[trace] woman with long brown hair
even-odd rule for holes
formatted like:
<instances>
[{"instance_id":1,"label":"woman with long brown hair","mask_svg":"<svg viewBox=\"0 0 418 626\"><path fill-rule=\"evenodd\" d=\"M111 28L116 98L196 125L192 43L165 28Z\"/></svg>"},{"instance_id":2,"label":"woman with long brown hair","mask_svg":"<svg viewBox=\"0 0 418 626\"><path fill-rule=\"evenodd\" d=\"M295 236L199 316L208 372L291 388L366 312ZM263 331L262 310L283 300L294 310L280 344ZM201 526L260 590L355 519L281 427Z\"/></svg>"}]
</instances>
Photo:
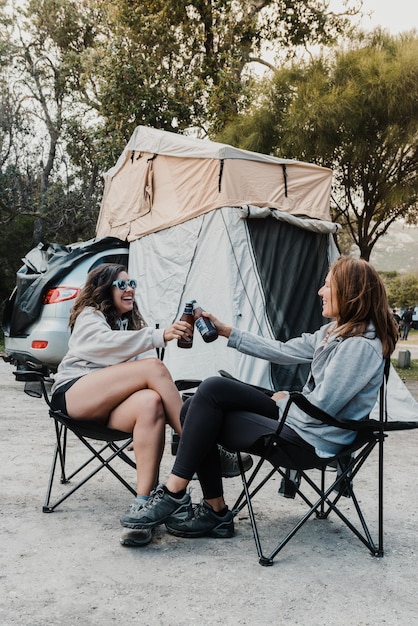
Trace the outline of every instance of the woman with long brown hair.
<instances>
[{"instance_id":1,"label":"woman with long brown hair","mask_svg":"<svg viewBox=\"0 0 418 626\"><path fill-rule=\"evenodd\" d=\"M322 299L323 317L333 320L315 332L281 342L270 338L266 339L223 323L210 314L205 313L215 324L219 335L227 338L229 346L247 354L281 364L310 363L311 368L302 392L315 406L341 420L361 420L366 418L374 406L383 380L384 364L394 350L398 336L398 329L388 305L385 288L376 270L365 260L342 256L332 265L319 294ZM166 485L159 485L142 509L121 519L122 525L132 528L149 528L164 523L171 534L186 537L231 537L234 531L233 516L225 504L216 443L232 450L238 450L262 455L266 437L276 433L278 420L288 402L288 392L277 391L270 397L248 385L221 377L212 377L202 383L193 398L186 402L182 410L183 431L174 465ZM354 441L355 432L330 426L308 415L292 403L275 448L275 463L291 458L296 467L317 467L318 463L340 452ZM203 495L202 503L193 510L186 488L196 470L201 483Z\"/></svg>"}]
</instances>

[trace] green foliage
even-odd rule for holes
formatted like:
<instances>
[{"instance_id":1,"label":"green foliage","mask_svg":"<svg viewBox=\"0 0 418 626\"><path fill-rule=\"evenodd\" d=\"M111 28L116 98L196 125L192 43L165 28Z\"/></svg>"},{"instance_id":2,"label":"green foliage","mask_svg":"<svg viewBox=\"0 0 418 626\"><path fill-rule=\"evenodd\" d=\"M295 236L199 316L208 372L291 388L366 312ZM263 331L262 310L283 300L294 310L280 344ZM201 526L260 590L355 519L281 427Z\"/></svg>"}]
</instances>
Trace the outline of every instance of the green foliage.
<instances>
[{"instance_id":1,"label":"green foliage","mask_svg":"<svg viewBox=\"0 0 418 626\"><path fill-rule=\"evenodd\" d=\"M135 126L139 124L180 131L192 125L202 129L202 135L211 134L221 129L248 104L254 79L248 69L254 62L263 63L262 48L267 43L291 54L293 46L331 43L348 28L347 15L334 16L322 0L249 2L244 0L145 0L138 2L119 0L29 0L7 4L0 0L0 246L7 251L7 242L13 229L20 233L18 256L40 242L55 240L65 243L93 236L102 192L101 173L114 164ZM0 284L0 299L6 295L20 262L11 253L5 266L12 268L4 276L7 285Z\"/></svg>"},{"instance_id":2,"label":"green foliage","mask_svg":"<svg viewBox=\"0 0 418 626\"><path fill-rule=\"evenodd\" d=\"M22 264L22 259L28 251L32 236L34 218L24 215L19 215L12 221L2 226L0 238L0 265L2 269L0 273L0 316L4 302L11 292L16 283L15 273Z\"/></svg>"},{"instance_id":3,"label":"green foliage","mask_svg":"<svg viewBox=\"0 0 418 626\"><path fill-rule=\"evenodd\" d=\"M191 125L203 128L208 133L219 131L247 104L252 81L244 70L253 62L262 60L262 49L265 42L282 50L292 50L294 46L331 42L348 27L347 15L334 16L320 0L296 1L290 3L274 0L263 2L248 2L244 0L194 0L186 2L177 0L149 0L135 4L129 0L113 0L108 3L108 22L112 36L102 50L100 66L101 113L112 132L122 133L125 140L136 124L149 124L158 128L183 129Z\"/></svg>"},{"instance_id":4,"label":"green foliage","mask_svg":"<svg viewBox=\"0 0 418 626\"><path fill-rule=\"evenodd\" d=\"M416 223L418 203L418 38L414 33L395 37L376 31L368 37L353 41L348 49L340 49L326 58L320 57L305 63L296 63L277 72L273 79L267 82L255 106L238 117L218 138L225 141L233 140L242 147L275 153L279 156L309 161L333 168L334 174L332 215L343 224L363 258L369 259L373 246L394 221L402 217L409 223Z\"/></svg>"},{"instance_id":5,"label":"green foliage","mask_svg":"<svg viewBox=\"0 0 418 626\"><path fill-rule=\"evenodd\" d=\"M418 301L418 274L408 274L403 276L399 276L394 279L391 286L391 298L395 305L401 307L415 306Z\"/></svg>"},{"instance_id":6,"label":"green foliage","mask_svg":"<svg viewBox=\"0 0 418 626\"><path fill-rule=\"evenodd\" d=\"M409 306L416 306L418 302L418 273L401 274L397 272L380 272L386 288L390 306L396 308L405 308Z\"/></svg>"}]
</instances>

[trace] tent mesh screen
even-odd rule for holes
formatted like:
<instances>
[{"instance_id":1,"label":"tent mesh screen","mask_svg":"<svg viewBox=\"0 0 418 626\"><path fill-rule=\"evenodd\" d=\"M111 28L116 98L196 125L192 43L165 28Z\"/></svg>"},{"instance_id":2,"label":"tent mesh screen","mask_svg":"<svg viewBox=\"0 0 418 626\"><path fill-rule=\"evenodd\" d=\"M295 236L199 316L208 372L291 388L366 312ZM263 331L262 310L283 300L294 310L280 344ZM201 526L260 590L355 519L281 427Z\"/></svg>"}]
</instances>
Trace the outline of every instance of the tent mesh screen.
<instances>
[{"instance_id":1,"label":"tent mesh screen","mask_svg":"<svg viewBox=\"0 0 418 626\"><path fill-rule=\"evenodd\" d=\"M304 332L315 332L326 320L322 316L322 306L318 291L322 285L329 268L328 249L328 235L315 233L301 229L268 216L270 223L266 229L265 219L248 219L247 224L254 255L265 295L267 314L275 337L283 342ZM283 366L271 364L272 381L275 389L292 390L301 390L309 371L309 365Z\"/></svg>"}]
</instances>

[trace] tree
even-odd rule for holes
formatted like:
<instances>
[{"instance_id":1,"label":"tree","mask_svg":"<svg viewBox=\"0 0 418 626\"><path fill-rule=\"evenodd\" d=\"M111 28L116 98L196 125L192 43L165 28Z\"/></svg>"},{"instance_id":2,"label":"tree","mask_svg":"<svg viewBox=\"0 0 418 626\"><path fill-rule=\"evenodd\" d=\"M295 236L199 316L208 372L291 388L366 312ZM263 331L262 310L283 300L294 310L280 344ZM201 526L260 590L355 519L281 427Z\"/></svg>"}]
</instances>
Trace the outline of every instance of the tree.
<instances>
[{"instance_id":1,"label":"tree","mask_svg":"<svg viewBox=\"0 0 418 626\"><path fill-rule=\"evenodd\" d=\"M348 49L335 51L329 58L321 56L309 62L294 64L277 72L263 93L260 106L242 116L218 137L223 140L238 143L244 148L272 152L280 156L310 161L333 168L334 182L332 196L334 217L345 226L363 258L368 259L377 240L386 233L392 223L402 217L409 223L417 223L418 192L418 39L415 33L393 37L378 30L373 33L352 43Z\"/></svg>"},{"instance_id":2,"label":"tree","mask_svg":"<svg viewBox=\"0 0 418 626\"><path fill-rule=\"evenodd\" d=\"M0 0L0 225L0 250L7 251L6 232L14 224L26 235L19 240L23 253L41 240L73 241L93 237L102 187L99 173L114 164L135 126L141 124L181 131L192 125L200 127L205 135L221 128L247 103L248 86L254 83L247 70L255 62L269 66L261 54L264 41L290 51L295 46L332 42L349 27L348 17L356 12L357 0L348 0L354 7L338 15L331 12L325 0L145 0L138 2L119 0L31 0L17 3Z\"/></svg>"},{"instance_id":3,"label":"tree","mask_svg":"<svg viewBox=\"0 0 418 626\"><path fill-rule=\"evenodd\" d=\"M210 134L223 128L248 101L248 89L253 83L248 69L256 63L271 67L270 63L264 59L263 49L266 44L292 55L295 47L335 42L338 36L349 28L349 17L356 13L358 3L351 2L352 7L340 14L334 14L323 0L171 0L147 0L135 3L128 0L111 0L108 15L112 37L102 49L102 64L100 68L101 112L112 132L122 132L127 138L135 125L144 124L171 130L175 128L184 129L191 125L202 128L202 134Z\"/></svg>"},{"instance_id":4,"label":"tree","mask_svg":"<svg viewBox=\"0 0 418 626\"><path fill-rule=\"evenodd\" d=\"M94 135L84 123L92 105L86 103L86 92L80 87L83 70L79 60L93 42L89 36L93 19L82 3L47 0L38 3L31 0L10 18L6 12L2 16L3 29L0 38L0 55L3 50L0 78L3 117L0 129L0 171L5 183L0 191L0 223L10 222L18 215L27 214L33 219L33 245L45 237L60 238L64 233L83 239L93 235L96 218L99 187L98 182L97 150L93 149ZM78 225L74 220L77 216L80 220Z\"/></svg>"},{"instance_id":5,"label":"tree","mask_svg":"<svg viewBox=\"0 0 418 626\"><path fill-rule=\"evenodd\" d=\"M418 274L411 273L403 275L396 273L393 274L385 272L386 273L381 273L386 286L389 301L391 306L396 307L405 308L411 306L415 306L418 302Z\"/></svg>"}]
</instances>

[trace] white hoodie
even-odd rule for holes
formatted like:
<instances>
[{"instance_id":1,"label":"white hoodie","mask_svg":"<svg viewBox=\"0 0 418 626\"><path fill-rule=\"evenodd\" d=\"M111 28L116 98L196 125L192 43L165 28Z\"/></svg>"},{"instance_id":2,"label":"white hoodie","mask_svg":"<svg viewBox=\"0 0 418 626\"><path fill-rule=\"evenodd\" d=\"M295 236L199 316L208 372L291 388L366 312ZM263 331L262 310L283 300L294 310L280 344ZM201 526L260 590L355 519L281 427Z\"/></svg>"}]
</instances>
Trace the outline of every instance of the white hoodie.
<instances>
[{"instance_id":1,"label":"white hoodie","mask_svg":"<svg viewBox=\"0 0 418 626\"><path fill-rule=\"evenodd\" d=\"M59 366L54 378L52 393L60 386L74 379L107 366L135 359L140 355L158 347L165 346L163 334L165 330L148 327L138 330L112 330L103 313L91 307L86 307L77 317L69 342L68 351Z\"/></svg>"}]
</instances>

